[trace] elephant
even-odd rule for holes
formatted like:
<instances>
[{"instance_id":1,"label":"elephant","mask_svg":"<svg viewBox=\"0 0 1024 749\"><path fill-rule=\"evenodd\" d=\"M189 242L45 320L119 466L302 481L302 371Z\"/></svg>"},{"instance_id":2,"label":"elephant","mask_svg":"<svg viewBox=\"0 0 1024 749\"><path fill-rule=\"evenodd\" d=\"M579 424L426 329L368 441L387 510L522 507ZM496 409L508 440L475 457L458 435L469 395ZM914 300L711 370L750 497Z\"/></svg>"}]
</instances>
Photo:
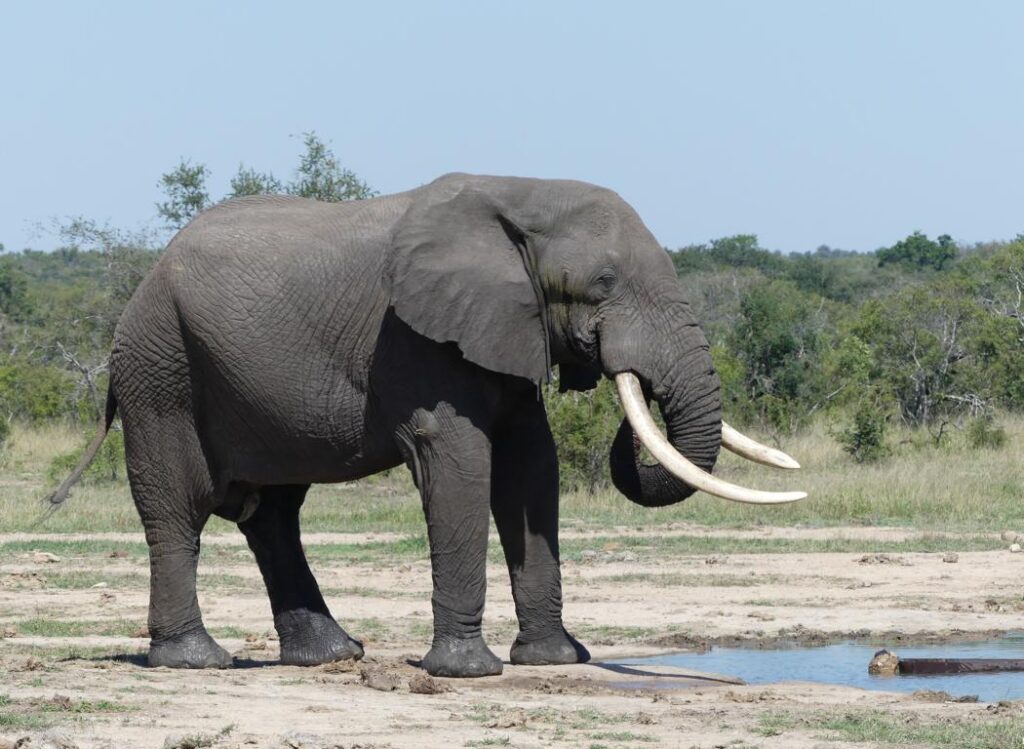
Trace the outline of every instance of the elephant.
<instances>
[{"instance_id":1,"label":"elephant","mask_svg":"<svg viewBox=\"0 0 1024 749\"><path fill-rule=\"evenodd\" d=\"M609 454L612 482L629 499L646 507L676 503L699 489L742 502L789 502L806 496L801 492L757 492L711 476L721 445L769 466L795 467L792 458L746 438L722 422L718 381L706 339L685 299L671 260L632 208L612 190L577 181L449 174L407 192L331 204L288 195L230 199L201 213L177 233L129 301L114 331L105 414L81 462L48 499L59 507L121 413L128 478L150 553L149 665L189 668L228 667L232 657L206 632L197 600L196 573L201 531L212 514L237 523L257 561L268 592L284 664L310 665L363 657L363 646L337 623L322 596L300 544L299 512L310 484L352 481L405 463L422 498L432 565L433 640L421 664L431 676L474 677L501 673L503 665L481 636L489 516L493 515L506 559L519 628L508 658L512 664L564 664L588 661L589 653L563 626L558 537L559 466L540 388L557 369L561 389L592 389L603 375L615 379L627 411ZM662 411L668 437L659 431L647 407L652 398ZM660 462L648 465L640 456L641 441Z\"/></svg>"}]
</instances>

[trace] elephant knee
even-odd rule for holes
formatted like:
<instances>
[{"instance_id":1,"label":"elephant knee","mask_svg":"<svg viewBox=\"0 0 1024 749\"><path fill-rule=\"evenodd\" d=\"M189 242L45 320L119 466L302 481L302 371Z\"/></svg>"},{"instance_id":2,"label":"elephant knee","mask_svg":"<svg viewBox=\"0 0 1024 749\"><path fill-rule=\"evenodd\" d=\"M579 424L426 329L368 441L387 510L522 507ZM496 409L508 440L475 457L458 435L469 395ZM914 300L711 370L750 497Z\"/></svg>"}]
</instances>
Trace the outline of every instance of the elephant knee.
<instances>
[{"instance_id":1,"label":"elephant knee","mask_svg":"<svg viewBox=\"0 0 1024 749\"><path fill-rule=\"evenodd\" d=\"M413 442L418 446L428 445L435 441L441 435L441 425L435 413L424 409L417 409L413 414L411 423Z\"/></svg>"}]
</instances>

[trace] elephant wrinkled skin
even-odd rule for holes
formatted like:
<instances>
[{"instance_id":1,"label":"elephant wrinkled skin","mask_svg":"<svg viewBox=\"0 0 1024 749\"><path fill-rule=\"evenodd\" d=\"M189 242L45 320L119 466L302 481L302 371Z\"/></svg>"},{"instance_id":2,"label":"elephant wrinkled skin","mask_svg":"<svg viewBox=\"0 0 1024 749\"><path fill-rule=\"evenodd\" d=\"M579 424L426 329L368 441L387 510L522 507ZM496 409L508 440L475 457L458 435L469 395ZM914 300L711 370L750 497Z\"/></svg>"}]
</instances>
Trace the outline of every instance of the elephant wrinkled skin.
<instances>
[{"instance_id":1,"label":"elephant wrinkled skin","mask_svg":"<svg viewBox=\"0 0 1024 749\"><path fill-rule=\"evenodd\" d=\"M433 675L476 676L500 673L502 664L481 638L488 522L492 512L508 565L520 629L509 656L513 664L557 664L587 661L589 653L563 627L558 541L558 472L555 447L537 387L557 364L563 388L588 389L602 376L633 372L662 411L671 445L700 469L711 471L722 440L719 386L705 339L682 295L671 261L629 205L613 192L586 183L452 174L412 191L363 201L331 204L293 197L251 197L227 201L201 214L178 233L125 308L114 337L106 418L79 469L96 450L117 411L122 416L131 491L144 526L151 559L150 663L178 667L225 667L232 659L205 630L195 594L200 533L212 513L237 522L256 558L269 594L284 663L311 664L363 656L362 646L338 625L322 597L300 545L299 511L311 483L349 481L405 463L414 475L427 521L433 573L434 641L422 664ZM694 491L660 466L640 463L632 429L625 421L612 452L612 479L627 497L646 506L680 501ZM78 468L50 498L59 505L80 472Z\"/></svg>"}]
</instances>

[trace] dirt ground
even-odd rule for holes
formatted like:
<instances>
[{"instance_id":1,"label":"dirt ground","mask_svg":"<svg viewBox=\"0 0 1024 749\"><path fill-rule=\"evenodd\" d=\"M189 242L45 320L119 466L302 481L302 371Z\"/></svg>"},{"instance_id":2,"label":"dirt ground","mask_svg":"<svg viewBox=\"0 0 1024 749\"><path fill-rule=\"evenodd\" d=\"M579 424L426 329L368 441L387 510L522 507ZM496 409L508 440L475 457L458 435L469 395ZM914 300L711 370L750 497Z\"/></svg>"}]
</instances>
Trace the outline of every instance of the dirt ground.
<instances>
[{"instance_id":1,"label":"dirt ground","mask_svg":"<svg viewBox=\"0 0 1024 749\"><path fill-rule=\"evenodd\" d=\"M206 537L200 569L200 599L208 629L238 658L234 670L191 672L145 667L148 566L141 537L130 534L0 536L0 740L33 739L22 746L197 747L565 747L800 748L886 746L880 743L854 743L822 726L826 716L881 715L912 723L986 723L1020 717L1022 704L964 704L805 682L745 687L735 676L687 673L674 669L616 669L601 663L613 658L679 651L709 642L761 645L780 639L813 642L851 637L958 638L1021 628L1024 555L1007 551L959 552L955 561L942 553L688 554L678 546L652 555L632 553L603 533L596 545L564 564L565 622L591 648L594 663L570 667L506 667L503 676L476 680L426 680L415 664L430 640L430 568L425 556L333 555L340 545L395 541L388 535L309 534L304 540L334 616L367 647L364 662L309 668L279 666L268 603L254 562L239 534ZM688 534L808 539L835 538L900 541L915 534L895 528L707 530L687 526L646 533L660 537ZM515 633L512 603L504 567L496 558L490 565L485 633L493 650L505 657ZM646 532L623 528L616 533L633 538Z\"/></svg>"}]
</instances>

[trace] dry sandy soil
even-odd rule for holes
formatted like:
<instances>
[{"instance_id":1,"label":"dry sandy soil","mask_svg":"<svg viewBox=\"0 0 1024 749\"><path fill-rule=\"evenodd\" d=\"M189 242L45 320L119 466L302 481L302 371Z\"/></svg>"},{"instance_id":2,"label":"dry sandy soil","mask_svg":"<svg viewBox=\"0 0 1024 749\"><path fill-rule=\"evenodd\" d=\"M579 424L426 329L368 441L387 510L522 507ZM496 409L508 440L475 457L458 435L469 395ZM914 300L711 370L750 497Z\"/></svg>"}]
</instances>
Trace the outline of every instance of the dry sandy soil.
<instances>
[{"instance_id":1,"label":"dry sandy soil","mask_svg":"<svg viewBox=\"0 0 1024 749\"><path fill-rule=\"evenodd\" d=\"M613 669L601 664L607 659L700 647L701 641L763 643L779 638L810 641L897 632L912 637L959 636L1020 628L1024 555L1006 551L960 552L955 564L938 553L904 553L874 556L857 553L693 554L680 545L635 554L609 534L564 565L565 623L591 648L595 663L565 668L513 667L494 678L452 681L423 679L415 665L430 639L430 569L422 549L387 552L388 535L310 534L305 543L334 615L367 647L364 662L311 668L279 667L269 608L255 564L239 535L206 537L200 572L200 598L208 628L237 657L238 667L222 671L191 672L146 668L147 561L141 535L0 535L0 736L11 742L31 735L30 746L193 747L678 747L866 747L886 744L855 743L822 727L824 716L885 715L914 724L1020 722L1021 704L989 705L926 701L918 697L802 683L747 687L728 675L705 675L669 669ZM810 539L833 538L896 541L914 536L911 531L872 529L716 531L678 527L652 535L670 539L673 534ZM486 635L495 652L506 656L515 630L507 577L499 559L490 563ZM372 554L347 553L343 544L376 549ZM624 528L617 533L633 539L644 532Z\"/></svg>"}]
</instances>

